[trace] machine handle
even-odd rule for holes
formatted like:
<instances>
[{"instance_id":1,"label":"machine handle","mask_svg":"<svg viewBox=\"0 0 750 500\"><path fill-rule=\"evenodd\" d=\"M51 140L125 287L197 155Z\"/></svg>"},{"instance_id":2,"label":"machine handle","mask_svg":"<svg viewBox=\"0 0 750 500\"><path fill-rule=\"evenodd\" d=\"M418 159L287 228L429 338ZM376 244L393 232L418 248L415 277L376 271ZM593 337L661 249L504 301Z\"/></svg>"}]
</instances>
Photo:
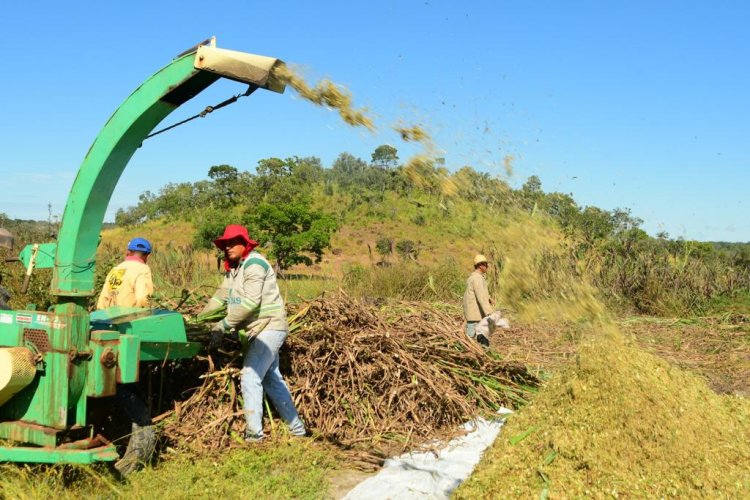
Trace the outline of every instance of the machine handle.
<instances>
[{"instance_id":1,"label":"machine handle","mask_svg":"<svg viewBox=\"0 0 750 500\"><path fill-rule=\"evenodd\" d=\"M27 292L32 272L35 265L35 261L39 250L39 244L34 244L32 248L32 253L27 267L26 272L23 283L21 289L21 293L24 294Z\"/></svg>"}]
</instances>

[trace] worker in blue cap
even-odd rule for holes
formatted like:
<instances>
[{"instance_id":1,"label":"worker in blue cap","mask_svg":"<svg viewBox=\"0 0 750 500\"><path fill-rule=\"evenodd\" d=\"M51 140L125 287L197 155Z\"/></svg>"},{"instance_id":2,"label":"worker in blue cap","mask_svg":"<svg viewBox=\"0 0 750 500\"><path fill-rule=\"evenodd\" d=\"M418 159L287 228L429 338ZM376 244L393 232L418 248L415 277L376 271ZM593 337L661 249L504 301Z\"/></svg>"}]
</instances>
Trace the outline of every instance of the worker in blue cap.
<instances>
[{"instance_id":1,"label":"worker in blue cap","mask_svg":"<svg viewBox=\"0 0 750 500\"><path fill-rule=\"evenodd\" d=\"M107 276L97 303L97 309L103 309L114 306L148 308L150 297L153 292L153 284L151 271L147 263L148 258L152 251L152 245L148 240L139 237L131 240L128 245L125 260L110 271Z\"/></svg>"},{"instance_id":2,"label":"worker in blue cap","mask_svg":"<svg viewBox=\"0 0 750 500\"><path fill-rule=\"evenodd\" d=\"M129 307L149 307L149 298L153 291L152 274L147 262L152 250L152 245L148 240L139 237L131 240L128 244L125 260L112 269L107 276L97 303L97 309L103 309L114 306ZM157 432L150 415L144 396L136 384L118 384L115 400L116 407L125 414L132 424L131 434L126 451L121 459L115 463L115 468L124 476L130 474L149 462L157 441Z\"/></svg>"}]
</instances>

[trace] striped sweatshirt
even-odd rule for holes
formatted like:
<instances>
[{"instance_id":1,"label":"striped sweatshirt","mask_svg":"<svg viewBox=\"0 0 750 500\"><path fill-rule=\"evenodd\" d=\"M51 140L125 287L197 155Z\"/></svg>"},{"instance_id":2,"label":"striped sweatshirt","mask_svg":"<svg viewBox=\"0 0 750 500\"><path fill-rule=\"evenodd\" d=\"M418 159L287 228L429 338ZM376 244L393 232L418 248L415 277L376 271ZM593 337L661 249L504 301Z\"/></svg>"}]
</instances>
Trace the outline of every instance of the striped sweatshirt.
<instances>
[{"instance_id":1,"label":"striped sweatshirt","mask_svg":"<svg viewBox=\"0 0 750 500\"><path fill-rule=\"evenodd\" d=\"M226 272L223 282L202 312L206 312L217 309L227 303L227 316L216 325L226 332L231 329L244 329L251 338L266 329L288 331L288 325L284 303L281 297L274 270L267 260L260 253L253 251L245 257L237 267Z\"/></svg>"}]
</instances>

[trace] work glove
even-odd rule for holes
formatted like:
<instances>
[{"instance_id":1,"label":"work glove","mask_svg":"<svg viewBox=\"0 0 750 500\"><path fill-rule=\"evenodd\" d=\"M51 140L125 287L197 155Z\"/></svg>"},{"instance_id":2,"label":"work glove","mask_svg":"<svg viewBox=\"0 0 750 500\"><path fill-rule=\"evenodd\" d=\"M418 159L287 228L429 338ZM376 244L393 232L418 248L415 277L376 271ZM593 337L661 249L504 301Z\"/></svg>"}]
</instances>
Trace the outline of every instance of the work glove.
<instances>
[{"instance_id":1,"label":"work glove","mask_svg":"<svg viewBox=\"0 0 750 500\"><path fill-rule=\"evenodd\" d=\"M231 341L238 342L240 341L240 337L239 333L236 329L232 328L225 334L225 338L229 339Z\"/></svg>"},{"instance_id":2,"label":"work glove","mask_svg":"<svg viewBox=\"0 0 750 500\"><path fill-rule=\"evenodd\" d=\"M217 323L212 329L210 333L210 338L208 346L208 351L211 352L218 350L221 347L224 335L224 330L221 323Z\"/></svg>"}]
</instances>

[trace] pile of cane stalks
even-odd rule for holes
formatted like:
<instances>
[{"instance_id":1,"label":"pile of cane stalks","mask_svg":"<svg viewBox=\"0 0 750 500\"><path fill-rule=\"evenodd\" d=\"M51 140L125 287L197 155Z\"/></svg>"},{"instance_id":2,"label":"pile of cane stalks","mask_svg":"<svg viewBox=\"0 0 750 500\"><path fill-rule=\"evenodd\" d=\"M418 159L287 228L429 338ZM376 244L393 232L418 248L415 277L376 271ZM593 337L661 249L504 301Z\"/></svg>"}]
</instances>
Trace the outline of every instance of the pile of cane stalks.
<instances>
[{"instance_id":1,"label":"pile of cane stalks","mask_svg":"<svg viewBox=\"0 0 750 500\"><path fill-rule=\"evenodd\" d=\"M299 306L290 318L290 334L281 355L281 368L303 419L314 437L333 443L365 463L377 463L390 454L426 446L458 435L462 423L477 416L493 414L501 407L515 408L524 404L539 382L523 365L505 362L464 335L460 317L424 303L390 302L384 305L365 303L342 295L317 299ZM225 350L223 355L209 357L195 363L205 373L191 379L203 381L201 386L185 391L190 397L174 403L174 409L156 418L163 422L163 433L168 442L184 444L203 452L242 443L244 424L239 379L242 357L240 351ZM282 432L283 423L276 419L268 422L268 432ZM191 376L180 376L180 380L190 380Z\"/></svg>"}]
</instances>

